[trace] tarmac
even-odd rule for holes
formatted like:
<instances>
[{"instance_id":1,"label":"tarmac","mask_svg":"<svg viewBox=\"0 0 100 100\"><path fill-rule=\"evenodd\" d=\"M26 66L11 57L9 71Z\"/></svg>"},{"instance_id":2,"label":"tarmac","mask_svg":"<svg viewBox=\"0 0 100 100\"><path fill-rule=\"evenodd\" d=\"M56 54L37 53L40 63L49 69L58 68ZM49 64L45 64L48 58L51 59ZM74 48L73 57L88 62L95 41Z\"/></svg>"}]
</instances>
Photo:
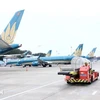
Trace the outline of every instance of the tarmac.
<instances>
[{"instance_id":1,"label":"tarmac","mask_svg":"<svg viewBox=\"0 0 100 100\"><path fill-rule=\"evenodd\" d=\"M100 100L100 78L96 81L89 85L85 84L78 84L70 85L65 82L64 79L65 76L56 74L60 71L59 66L56 65L52 67L46 67L44 68L40 66L38 67L32 67L22 68L21 66L11 67L0 67L0 100ZM98 62L93 64L93 69L94 69L99 72L100 72L100 62ZM64 65L59 65L62 66ZM67 68L67 65L66 66Z\"/></svg>"}]
</instances>

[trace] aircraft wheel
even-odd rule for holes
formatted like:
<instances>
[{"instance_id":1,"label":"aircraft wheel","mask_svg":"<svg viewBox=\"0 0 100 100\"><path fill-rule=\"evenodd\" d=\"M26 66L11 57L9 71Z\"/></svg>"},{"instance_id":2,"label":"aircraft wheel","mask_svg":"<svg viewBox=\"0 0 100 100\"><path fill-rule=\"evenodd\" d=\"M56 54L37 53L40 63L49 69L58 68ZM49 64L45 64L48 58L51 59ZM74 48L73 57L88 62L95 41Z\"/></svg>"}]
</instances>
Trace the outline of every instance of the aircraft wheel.
<instances>
[{"instance_id":1,"label":"aircraft wheel","mask_svg":"<svg viewBox=\"0 0 100 100\"><path fill-rule=\"evenodd\" d=\"M28 66L31 67L31 65Z\"/></svg>"},{"instance_id":2,"label":"aircraft wheel","mask_svg":"<svg viewBox=\"0 0 100 100\"><path fill-rule=\"evenodd\" d=\"M42 64L43 68L44 67L48 66L46 64Z\"/></svg>"},{"instance_id":3,"label":"aircraft wheel","mask_svg":"<svg viewBox=\"0 0 100 100\"><path fill-rule=\"evenodd\" d=\"M9 66L12 67L12 65Z\"/></svg>"},{"instance_id":4,"label":"aircraft wheel","mask_svg":"<svg viewBox=\"0 0 100 100\"><path fill-rule=\"evenodd\" d=\"M45 67L47 66L42 66Z\"/></svg>"},{"instance_id":5,"label":"aircraft wheel","mask_svg":"<svg viewBox=\"0 0 100 100\"><path fill-rule=\"evenodd\" d=\"M49 67L52 67L52 65L49 65Z\"/></svg>"}]
</instances>

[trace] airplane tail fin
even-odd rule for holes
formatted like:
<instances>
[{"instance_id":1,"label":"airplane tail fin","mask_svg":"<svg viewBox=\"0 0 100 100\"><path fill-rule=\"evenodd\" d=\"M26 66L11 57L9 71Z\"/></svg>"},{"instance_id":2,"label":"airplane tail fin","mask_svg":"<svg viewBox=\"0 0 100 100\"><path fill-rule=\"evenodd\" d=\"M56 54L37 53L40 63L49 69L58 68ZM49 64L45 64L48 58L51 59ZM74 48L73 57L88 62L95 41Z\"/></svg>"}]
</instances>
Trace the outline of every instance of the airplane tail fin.
<instances>
[{"instance_id":1,"label":"airplane tail fin","mask_svg":"<svg viewBox=\"0 0 100 100\"><path fill-rule=\"evenodd\" d=\"M86 56L90 57L94 57L94 54L97 48L95 48L97 47L93 48L91 52Z\"/></svg>"},{"instance_id":2,"label":"airplane tail fin","mask_svg":"<svg viewBox=\"0 0 100 100\"><path fill-rule=\"evenodd\" d=\"M49 50L47 54L46 53L46 57L47 57L51 56L52 50Z\"/></svg>"},{"instance_id":3,"label":"airplane tail fin","mask_svg":"<svg viewBox=\"0 0 100 100\"><path fill-rule=\"evenodd\" d=\"M17 31L21 20L24 12L24 10L20 10L16 12L15 13L14 15L4 30L1 35L2 40L3 40L9 44L12 44L13 42Z\"/></svg>"},{"instance_id":4,"label":"airplane tail fin","mask_svg":"<svg viewBox=\"0 0 100 100\"><path fill-rule=\"evenodd\" d=\"M83 48L83 44L79 44L79 45L76 49L72 54L72 56L81 56Z\"/></svg>"}]
</instances>

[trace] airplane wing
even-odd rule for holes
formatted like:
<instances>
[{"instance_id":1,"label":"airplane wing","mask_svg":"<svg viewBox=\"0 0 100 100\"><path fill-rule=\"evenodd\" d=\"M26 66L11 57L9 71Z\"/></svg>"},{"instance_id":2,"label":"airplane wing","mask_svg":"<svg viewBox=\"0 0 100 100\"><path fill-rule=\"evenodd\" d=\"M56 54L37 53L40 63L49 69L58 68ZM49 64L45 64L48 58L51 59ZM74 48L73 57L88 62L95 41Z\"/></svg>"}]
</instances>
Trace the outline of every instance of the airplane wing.
<instances>
[{"instance_id":1,"label":"airplane wing","mask_svg":"<svg viewBox=\"0 0 100 100\"><path fill-rule=\"evenodd\" d=\"M97 62L99 59L100 61L100 56L96 57Z\"/></svg>"},{"instance_id":2,"label":"airplane wing","mask_svg":"<svg viewBox=\"0 0 100 100\"><path fill-rule=\"evenodd\" d=\"M95 57L89 57L88 59L92 62L98 60L97 57L93 56Z\"/></svg>"},{"instance_id":3,"label":"airplane wing","mask_svg":"<svg viewBox=\"0 0 100 100\"><path fill-rule=\"evenodd\" d=\"M39 65L40 64L44 64L42 63L47 64L49 63L38 58Z\"/></svg>"},{"instance_id":4,"label":"airplane wing","mask_svg":"<svg viewBox=\"0 0 100 100\"><path fill-rule=\"evenodd\" d=\"M15 58L22 57L22 58L28 54L30 52L28 51L25 52L21 54L10 54L6 55L4 54L0 55L0 57L11 58Z\"/></svg>"},{"instance_id":5,"label":"airplane wing","mask_svg":"<svg viewBox=\"0 0 100 100\"><path fill-rule=\"evenodd\" d=\"M0 51L4 50L10 48L8 49L13 48L11 46L0 38ZM0 55L0 57L3 57L8 56L10 55ZM17 55L19 55L18 53Z\"/></svg>"},{"instance_id":6,"label":"airplane wing","mask_svg":"<svg viewBox=\"0 0 100 100\"><path fill-rule=\"evenodd\" d=\"M0 38L0 51L3 51L9 48L9 49L12 48L11 46ZM4 55L0 55L0 60L3 60Z\"/></svg>"}]
</instances>

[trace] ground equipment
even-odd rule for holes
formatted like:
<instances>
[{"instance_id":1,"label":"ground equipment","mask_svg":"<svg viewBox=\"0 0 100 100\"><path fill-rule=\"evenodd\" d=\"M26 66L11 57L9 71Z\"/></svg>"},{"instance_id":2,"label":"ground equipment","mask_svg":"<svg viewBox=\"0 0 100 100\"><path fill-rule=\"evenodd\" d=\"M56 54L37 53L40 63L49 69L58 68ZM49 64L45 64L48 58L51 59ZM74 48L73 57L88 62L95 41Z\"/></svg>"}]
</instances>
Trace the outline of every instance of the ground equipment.
<instances>
[{"instance_id":1,"label":"ground equipment","mask_svg":"<svg viewBox=\"0 0 100 100\"><path fill-rule=\"evenodd\" d=\"M65 75L65 81L70 84L71 83L91 83L96 80L97 80L99 76L99 72L96 71L92 69L92 64L88 59L80 57L74 57L71 62L71 63L70 67L61 68L60 66L60 72L58 72L58 75Z\"/></svg>"}]
</instances>

